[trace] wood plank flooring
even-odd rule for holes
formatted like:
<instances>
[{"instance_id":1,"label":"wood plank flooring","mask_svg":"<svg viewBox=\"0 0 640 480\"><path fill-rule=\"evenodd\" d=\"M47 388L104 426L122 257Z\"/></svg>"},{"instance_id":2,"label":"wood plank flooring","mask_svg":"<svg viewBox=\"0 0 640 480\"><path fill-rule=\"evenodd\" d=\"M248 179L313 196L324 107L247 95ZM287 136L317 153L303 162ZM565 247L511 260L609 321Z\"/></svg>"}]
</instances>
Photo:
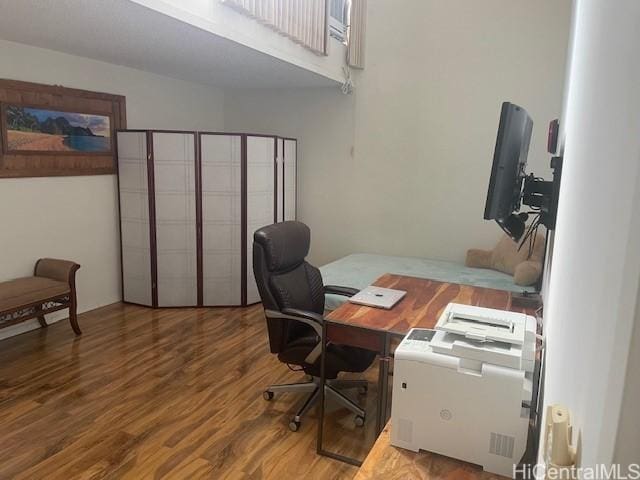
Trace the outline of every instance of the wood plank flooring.
<instances>
[{"instance_id":1,"label":"wood plank flooring","mask_svg":"<svg viewBox=\"0 0 640 480\"><path fill-rule=\"evenodd\" d=\"M303 397L286 393L267 403L260 394L268 384L301 381L301 373L291 372L268 351L266 327L261 308L181 309L153 310L132 305L116 304L83 314L79 319L84 334L76 338L66 321L0 342L0 479L144 479L148 478L193 479L201 478L230 479L352 479L358 469L315 454L316 427L315 412L306 418L299 432L291 433L286 426ZM353 428L347 410L333 411L328 435L344 454L358 454L361 458L373 441L371 412L365 429ZM375 404L375 383L371 384L366 404ZM374 382L376 377L375 367L366 374Z\"/></svg>"}]
</instances>

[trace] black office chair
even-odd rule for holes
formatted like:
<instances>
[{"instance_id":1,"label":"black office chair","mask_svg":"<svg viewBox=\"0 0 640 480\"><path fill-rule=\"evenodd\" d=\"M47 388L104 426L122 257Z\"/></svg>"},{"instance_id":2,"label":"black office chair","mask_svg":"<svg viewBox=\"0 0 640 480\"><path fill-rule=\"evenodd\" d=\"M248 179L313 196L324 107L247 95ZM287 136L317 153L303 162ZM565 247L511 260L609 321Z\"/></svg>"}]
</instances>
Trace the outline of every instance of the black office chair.
<instances>
[{"instance_id":1,"label":"black office chair","mask_svg":"<svg viewBox=\"0 0 640 480\"><path fill-rule=\"evenodd\" d=\"M325 293L353 296L358 290L345 287L324 286L320 271L305 261L310 245L310 230L304 223L288 221L264 227L254 232L253 269L266 317L271 352L278 355L279 360L285 364L298 366L308 375L312 377L310 381L303 383L272 385L264 392L264 398L269 401L278 392L311 392L309 396L289 424L291 431L297 431L302 417L319 399L319 386L321 371L322 329L325 300ZM359 389L360 393L366 393L367 385L366 380L337 380L339 372L364 372L373 362L375 353L363 349L329 344L326 351L325 378L325 394L334 398L338 403L355 414L354 423L359 426L364 425L365 411L337 389Z\"/></svg>"}]
</instances>

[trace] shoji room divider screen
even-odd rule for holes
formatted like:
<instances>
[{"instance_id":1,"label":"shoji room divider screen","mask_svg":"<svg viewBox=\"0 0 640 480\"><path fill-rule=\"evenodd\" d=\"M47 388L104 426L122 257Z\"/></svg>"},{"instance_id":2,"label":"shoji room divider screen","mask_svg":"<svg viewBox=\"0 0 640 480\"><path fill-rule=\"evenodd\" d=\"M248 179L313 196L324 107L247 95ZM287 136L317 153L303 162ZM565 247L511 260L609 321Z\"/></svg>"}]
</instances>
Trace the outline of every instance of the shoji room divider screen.
<instances>
[{"instance_id":1,"label":"shoji room divider screen","mask_svg":"<svg viewBox=\"0 0 640 480\"><path fill-rule=\"evenodd\" d=\"M118 174L121 234L123 301L156 307L201 306L237 306L260 302L252 268L252 236L254 231L264 225L296 218L296 177L297 143L295 139L260 135L227 133L136 130L118 131Z\"/></svg>"}]
</instances>

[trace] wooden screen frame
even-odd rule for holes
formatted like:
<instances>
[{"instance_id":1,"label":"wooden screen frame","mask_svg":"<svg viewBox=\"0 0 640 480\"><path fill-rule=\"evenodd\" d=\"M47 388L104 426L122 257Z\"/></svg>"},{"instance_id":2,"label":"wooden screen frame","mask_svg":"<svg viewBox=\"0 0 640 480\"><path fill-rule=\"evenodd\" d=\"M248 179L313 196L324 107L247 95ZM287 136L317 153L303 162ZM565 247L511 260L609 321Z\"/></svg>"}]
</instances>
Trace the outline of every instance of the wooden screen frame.
<instances>
[{"instance_id":1,"label":"wooden screen frame","mask_svg":"<svg viewBox=\"0 0 640 480\"><path fill-rule=\"evenodd\" d=\"M270 138L274 140L273 160L274 170L274 223L278 221L276 217L277 211L276 201L278 196L276 163L278 139L296 141L296 218L297 216L297 200L298 188L297 179L298 139L290 137L280 137L276 135L253 133L202 131L185 130L121 129L118 133L144 133L147 151L146 163L147 167L150 255L151 295L151 305L138 304L155 308L194 308L194 305L169 307L159 307L157 293L157 261L156 228L155 183L153 140L153 133L196 134L194 165L195 169L196 215L196 240L198 299L197 307L217 308L244 307L257 303L247 303L248 264L251 260L248 255L247 208L247 137L254 137ZM207 305L204 301L203 240L202 195L202 158L201 139L202 135L212 135L240 137L240 200L241 204L240 239L241 262L240 289L240 303L229 305ZM120 254L121 297L124 301L125 282L124 277L122 247L122 232L120 227ZM118 174L118 217L121 222L120 187L120 178Z\"/></svg>"},{"instance_id":2,"label":"wooden screen frame","mask_svg":"<svg viewBox=\"0 0 640 480\"><path fill-rule=\"evenodd\" d=\"M116 174L117 151L115 140L116 131L126 128L126 101L124 96L68 88L55 85L46 85L28 82L0 79L0 110L3 114L7 105L15 105L27 107L92 114L110 117L111 143L111 151L107 153L89 152L60 152L8 151L4 115L0 120L0 178L63 176Z\"/></svg>"}]
</instances>

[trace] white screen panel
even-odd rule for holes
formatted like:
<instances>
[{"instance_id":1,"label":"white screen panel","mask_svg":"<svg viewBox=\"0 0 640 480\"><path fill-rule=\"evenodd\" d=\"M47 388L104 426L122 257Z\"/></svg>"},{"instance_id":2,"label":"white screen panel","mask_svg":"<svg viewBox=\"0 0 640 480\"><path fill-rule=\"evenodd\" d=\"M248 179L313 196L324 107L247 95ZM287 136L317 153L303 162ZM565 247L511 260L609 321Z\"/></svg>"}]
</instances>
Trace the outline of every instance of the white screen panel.
<instances>
[{"instance_id":1,"label":"white screen panel","mask_svg":"<svg viewBox=\"0 0 640 480\"><path fill-rule=\"evenodd\" d=\"M156 225L157 265L158 275L158 306L195 306L197 302L197 266L195 184L195 143L194 134L154 132L153 137Z\"/></svg>"},{"instance_id":2,"label":"white screen panel","mask_svg":"<svg viewBox=\"0 0 640 480\"><path fill-rule=\"evenodd\" d=\"M283 157L284 153L284 140L281 138L277 138L276 174L277 176L276 200L277 206L277 221L280 222L284 220L284 210L283 206L284 198L284 161Z\"/></svg>"},{"instance_id":3,"label":"white screen panel","mask_svg":"<svg viewBox=\"0 0 640 480\"><path fill-rule=\"evenodd\" d=\"M296 212L297 190L296 184L297 170L297 142L294 140L284 140L284 220L296 220Z\"/></svg>"},{"instance_id":4,"label":"white screen panel","mask_svg":"<svg viewBox=\"0 0 640 480\"><path fill-rule=\"evenodd\" d=\"M247 270L247 303L255 303L260 301L259 293L255 281L252 264L253 254L253 233L259 228L274 223L274 145L275 139L271 137L259 137L247 136Z\"/></svg>"},{"instance_id":5,"label":"white screen panel","mask_svg":"<svg viewBox=\"0 0 640 480\"><path fill-rule=\"evenodd\" d=\"M209 306L222 305L239 305L241 301L241 278L242 274L241 259L241 136L201 134L200 138L201 146L202 180L203 255L203 304Z\"/></svg>"},{"instance_id":6,"label":"white screen panel","mask_svg":"<svg viewBox=\"0 0 640 480\"><path fill-rule=\"evenodd\" d=\"M152 291L149 224L149 211L146 132L118 132L118 167L120 206L120 221L122 248L123 289L124 301L152 306Z\"/></svg>"}]
</instances>

